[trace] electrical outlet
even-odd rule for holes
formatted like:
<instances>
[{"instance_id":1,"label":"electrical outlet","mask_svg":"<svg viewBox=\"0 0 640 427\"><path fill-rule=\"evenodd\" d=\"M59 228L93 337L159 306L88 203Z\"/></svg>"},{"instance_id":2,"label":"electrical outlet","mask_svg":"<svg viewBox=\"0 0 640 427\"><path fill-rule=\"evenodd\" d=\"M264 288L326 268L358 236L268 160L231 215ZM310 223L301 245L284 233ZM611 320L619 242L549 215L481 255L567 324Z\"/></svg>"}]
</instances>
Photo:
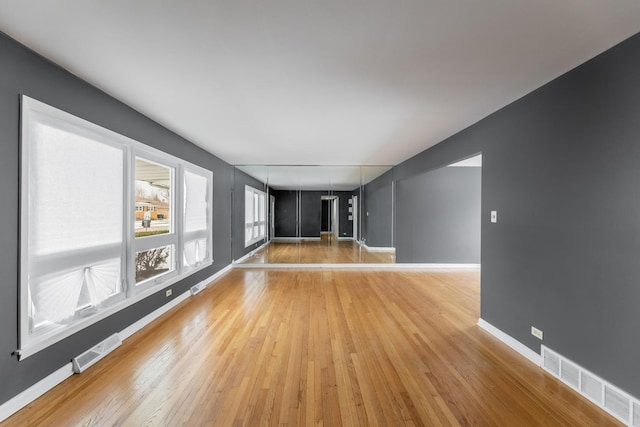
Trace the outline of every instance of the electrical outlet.
<instances>
[{"instance_id":1,"label":"electrical outlet","mask_svg":"<svg viewBox=\"0 0 640 427\"><path fill-rule=\"evenodd\" d=\"M543 340L543 331L540 330L533 326L531 328L531 334L537 338L541 340Z\"/></svg>"},{"instance_id":2,"label":"electrical outlet","mask_svg":"<svg viewBox=\"0 0 640 427\"><path fill-rule=\"evenodd\" d=\"M166 297L170 297L172 294L172 289L167 289L166 292Z\"/></svg>"}]
</instances>

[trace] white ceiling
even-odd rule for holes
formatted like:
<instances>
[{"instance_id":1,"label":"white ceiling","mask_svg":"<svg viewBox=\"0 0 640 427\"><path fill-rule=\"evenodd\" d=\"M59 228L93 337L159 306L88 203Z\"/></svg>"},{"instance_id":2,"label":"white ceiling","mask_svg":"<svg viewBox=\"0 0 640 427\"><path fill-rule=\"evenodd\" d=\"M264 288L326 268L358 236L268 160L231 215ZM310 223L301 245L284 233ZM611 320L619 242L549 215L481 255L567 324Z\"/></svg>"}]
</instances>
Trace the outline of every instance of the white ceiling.
<instances>
[{"instance_id":1,"label":"white ceiling","mask_svg":"<svg viewBox=\"0 0 640 427\"><path fill-rule=\"evenodd\" d=\"M18 1L0 0L0 30L203 148L232 164L325 165L395 165L462 129L632 35L640 30L640 0L401 0L255 1L165 0L58 0Z\"/></svg>"}]
</instances>

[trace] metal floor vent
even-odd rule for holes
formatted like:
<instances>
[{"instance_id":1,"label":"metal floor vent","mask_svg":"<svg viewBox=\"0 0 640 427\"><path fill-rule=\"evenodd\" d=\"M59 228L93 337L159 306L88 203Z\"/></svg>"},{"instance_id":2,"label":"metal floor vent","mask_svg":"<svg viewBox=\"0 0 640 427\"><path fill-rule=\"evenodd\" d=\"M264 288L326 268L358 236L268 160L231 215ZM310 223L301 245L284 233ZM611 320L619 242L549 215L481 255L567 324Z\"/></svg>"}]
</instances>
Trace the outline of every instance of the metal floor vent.
<instances>
[{"instance_id":1,"label":"metal floor vent","mask_svg":"<svg viewBox=\"0 0 640 427\"><path fill-rule=\"evenodd\" d=\"M542 367L546 370L622 422L631 427L640 427L640 400L636 399L630 395L605 381L555 352L544 346L541 346L542 354Z\"/></svg>"},{"instance_id":2,"label":"metal floor vent","mask_svg":"<svg viewBox=\"0 0 640 427\"><path fill-rule=\"evenodd\" d=\"M72 359L73 371L76 373L80 373L84 371L104 357L109 353L122 344L122 342L118 334L116 333L95 346Z\"/></svg>"},{"instance_id":3,"label":"metal floor vent","mask_svg":"<svg viewBox=\"0 0 640 427\"><path fill-rule=\"evenodd\" d=\"M206 284L199 284L192 286L190 289L192 295L195 295L200 292L206 288Z\"/></svg>"}]
</instances>

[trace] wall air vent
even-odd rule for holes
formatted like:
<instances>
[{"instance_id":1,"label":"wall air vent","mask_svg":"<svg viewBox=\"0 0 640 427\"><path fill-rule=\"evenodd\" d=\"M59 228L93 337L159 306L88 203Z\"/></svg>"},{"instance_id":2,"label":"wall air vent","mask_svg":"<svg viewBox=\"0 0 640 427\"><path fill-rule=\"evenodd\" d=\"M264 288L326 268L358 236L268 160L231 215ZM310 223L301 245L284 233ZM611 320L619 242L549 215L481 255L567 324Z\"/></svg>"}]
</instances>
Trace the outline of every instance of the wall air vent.
<instances>
[{"instance_id":1,"label":"wall air vent","mask_svg":"<svg viewBox=\"0 0 640 427\"><path fill-rule=\"evenodd\" d=\"M543 345L541 349L543 362L542 367L559 379L628 426L640 427L640 401L627 393L610 384L566 358L551 350Z\"/></svg>"},{"instance_id":2,"label":"wall air vent","mask_svg":"<svg viewBox=\"0 0 640 427\"><path fill-rule=\"evenodd\" d=\"M109 353L122 344L122 342L118 334L116 333L95 346L72 359L73 371L76 373L80 373L84 371L104 357Z\"/></svg>"}]
</instances>

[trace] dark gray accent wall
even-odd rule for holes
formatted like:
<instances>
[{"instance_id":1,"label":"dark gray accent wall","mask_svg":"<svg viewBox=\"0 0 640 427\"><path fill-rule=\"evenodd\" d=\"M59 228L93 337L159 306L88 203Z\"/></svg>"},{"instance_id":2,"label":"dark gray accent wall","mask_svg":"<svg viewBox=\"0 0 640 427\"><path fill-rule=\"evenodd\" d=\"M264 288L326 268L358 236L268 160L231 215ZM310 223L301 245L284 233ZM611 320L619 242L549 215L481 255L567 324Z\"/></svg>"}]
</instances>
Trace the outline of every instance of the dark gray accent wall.
<instances>
[{"instance_id":1,"label":"dark gray accent wall","mask_svg":"<svg viewBox=\"0 0 640 427\"><path fill-rule=\"evenodd\" d=\"M402 208L396 210L396 223L402 225L397 228L396 241L396 262L403 263L480 263L481 167L445 167L403 180L397 181L395 189L396 205Z\"/></svg>"},{"instance_id":2,"label":"dark gray accent wall","mask_svg":"<svg viewBox=\"0 0 640 427\"><path fill-rule=\"evenodd\" d=\"M335 195L339 197L339 232L341 237L353 237L353 224L348 218L348 201L352 196L352 192L342 191L272 190L275 200L275 237L320 237L322 225L323 206L321 196L326 195ZM298 200L300 204L300 234L296 230L296 210L298 206Z\"/></svg>"},{"instance_id":3,"label":"dark gray accent wall","mask_svg":"<svg viewBox=\"0 0 640 427\"><path fill-rule=\"evenodd\" d=\"M267 193L268 191L265 184L234 167L234 180L232 201L233 205L232 226L232 242L233 260L238 260L265 243L265 239L245 247L245 186L249 186L253 188ZM268 226L268 217L267 219L267 228Z\"/></svg>"},{"instance_id":4,"label":"dark gray accent wall","mask_svg":"<svg viewBox=\"0 0 640 427\"><path fill-rule=\"evenodd\" d=\"M272 190L272 194L275 198L275 209L274 216L275 228L274 232L276 237L298 237L297 228L297 216L298 190Z\"/></svg>"},{"instance_id":5,"label":"dark gray accent wall","mask_svg":"<svg viewBox=\"0 0 640 427\"><path fill-rule=\"evenodd\" d=\"M362 217L362 236L365 240L365 244L369 247L393 247L393 170L390 170L364 186L362 205L363 206Z\"/></svg>"},{"instance_id":6,"label":"dark gray accent wall","mask_svg":"<svg viewBox=\"0 0 640 427\"><path fill-rule=\"evenodd\" d=\"M0 145L2 152L0 159L0 245L3 249L0 255L0 327L0 405L69 362L72 358L110 335L123 329L168 302L163 292L159 292L20 362L13 353L18 343L19 214L19 164L20 94L24 94L114 131L213 171L214 176L213 247L214 265L172 286L174 298L231 263L231 215L230 200L233 172L231 166L180 137L22 46L0 33Z\"/></svg>"},{"instance_id":7,"label":"dark gray accent wall","mask_svg":"<svg viewBox=\"0 0 640 427\"><path fill-rule=\"evenodd\" d=\"M320 238L321 220L321 213L322 205L321 201L322 191L300 191L300 237L309 237Z\"/></svg>"},{"instance_id":8,"label":"dark gray accent wall","mask_svg":"<svg viewBox=\"0 0 640 427\"><path fill-rule=\"evenodd\" d=\"M481 152L483 156L481 233L482 269L481 318L538 352L541 342L529 334L532 324L544 331L544 344L633 395L640 396L640 343L637 330L640 320L640 142L640 34L631 38L448 139L394 168L396 179L402 179L443 166ZM490 210L498 210L498 223L490 224Z\"/></svg>"}]
</instances>

